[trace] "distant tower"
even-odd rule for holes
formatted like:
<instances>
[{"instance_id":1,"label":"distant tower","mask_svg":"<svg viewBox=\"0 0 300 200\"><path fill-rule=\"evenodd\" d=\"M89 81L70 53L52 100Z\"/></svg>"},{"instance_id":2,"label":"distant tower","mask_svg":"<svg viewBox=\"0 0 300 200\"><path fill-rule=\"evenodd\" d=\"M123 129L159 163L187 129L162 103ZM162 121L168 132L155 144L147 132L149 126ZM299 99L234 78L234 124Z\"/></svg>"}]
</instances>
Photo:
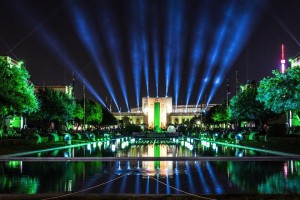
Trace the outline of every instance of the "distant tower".
<instances>
[{"instance_id":1,"label":"distant tower","mask_svg":"<svg viewBox=\"0 0 300 200\"><path fill-rule=\"evenodd\" d=\"M284 46L282 43L281 48L281 73L285 73L286 69L285 64L285 57Z\"/></svg>"}]
</instances>

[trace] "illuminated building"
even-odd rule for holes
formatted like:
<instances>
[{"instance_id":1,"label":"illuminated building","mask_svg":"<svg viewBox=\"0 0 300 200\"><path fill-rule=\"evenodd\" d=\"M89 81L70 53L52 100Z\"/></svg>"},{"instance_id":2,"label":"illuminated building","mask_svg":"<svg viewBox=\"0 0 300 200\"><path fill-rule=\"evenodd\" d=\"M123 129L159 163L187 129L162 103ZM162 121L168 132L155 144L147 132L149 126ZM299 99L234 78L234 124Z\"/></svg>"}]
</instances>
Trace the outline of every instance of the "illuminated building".
<instances>
[{"instance_id":1,"label":"illuminated building","mask_svg":"<svg viewBox=\"0 0 300 200\"><path fill-rule=\"evenodd\" d=\"M158 130L162 128L163 129L167 128L168 124L178 125L190 120L194 117L198 115L198 116L205 111L207 111L212 107L217 104L211 104L207 106L206 104L201 104L197 107L194 105L173 105L172 101L172 97L142 97L142 108L134 108L129 111L131 112L115 112L111 113L118 119L116 120L122 120L124 116L129 118L131 123L138 125L147 124L149 129ZM206 110L203 109L206 108Z\"/></svg>"},{"instance_id":2,"label":"illuminated building","mask_svg":"<svg viewBox=\"0 0 300 200\"><path fill-rule=\"evenodd\" d=\"M291 68L292 67L300 66L300 53L298 53L295 57L289 60L291 64Z\"/></svg>"},{"instance_id":3,"label":"illuminated building","mask_svg":"<svg viewBox=\"0 0 300 200\"><path fill-rule=\"evenodd\" d=\"M8 68L9 66L10 68L15 67L19 68L23 63L23 61L17 61L7 56L0 56L0 60L1 62L6 64Z\"/></svg>"},{"instance_id":4,"label":"illuminated building","mask_svg":"<svg viewBox=\"0 0 300 200\"><path fill-rule=\"evenodd\" d=\"M44 90L46 88L56 91L59 91L69 95L69 96L73 96L73 86L69 85L65 85L67 86L35 86L34 89L35 87L35 92L36 92L40 89Z\"/></svg>"}]
</instances>

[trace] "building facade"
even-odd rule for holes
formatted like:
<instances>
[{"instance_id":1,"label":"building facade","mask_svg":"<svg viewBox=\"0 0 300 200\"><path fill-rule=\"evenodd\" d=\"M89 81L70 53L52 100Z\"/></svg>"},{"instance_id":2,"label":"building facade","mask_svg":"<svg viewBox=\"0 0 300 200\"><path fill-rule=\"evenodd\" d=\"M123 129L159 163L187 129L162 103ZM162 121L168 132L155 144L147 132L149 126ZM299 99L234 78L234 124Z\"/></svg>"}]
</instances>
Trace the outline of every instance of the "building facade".
<instances>
[{"instance_id":1,"label":"building facade","mask_svg":"<svg viewBox=\"0 0 300 200\"><path fill-rule=\"evenodd\" d=\"M129 111L131 112L113 112L113 114L118 120L122 120L125 117L129 117L130 123L138 125L146 125L150 129L158 130L161 129L166 129L169 124L178 125L190 121L193 117L198 116L202 113L209 110L209 109L217 104L212 104L208 105L204 104L197 105L173 105L171 97L158 97L160 98L152 97L142 97L142 108L134 108Z\"/></svg>"}]
</instances>

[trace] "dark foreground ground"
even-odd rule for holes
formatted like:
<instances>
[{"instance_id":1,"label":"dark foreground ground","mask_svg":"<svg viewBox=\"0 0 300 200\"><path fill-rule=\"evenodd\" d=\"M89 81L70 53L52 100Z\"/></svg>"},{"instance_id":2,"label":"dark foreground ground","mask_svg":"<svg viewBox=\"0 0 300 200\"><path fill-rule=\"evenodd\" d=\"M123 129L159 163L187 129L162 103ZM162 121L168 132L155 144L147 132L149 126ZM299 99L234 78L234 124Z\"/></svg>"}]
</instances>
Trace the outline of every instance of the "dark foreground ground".
<instances>
[{"instance_id":1,"label":"dark foreground ground","mask_svg":"<svg viewBox=\"0 0 300 200\"><path fill-rule=\"evenodd\" d=\"M177 195L116 195L94 195L90 194L86 195L74 195L62 197L60 194L45 194L41 195L1 195L0 200L9 200L13 199L22 200L43 200L53 199L74 200L98 200L96 199L103 200L157 200L161 199L166 200L197 200L201 199L210 200L263 200L296 200L300 199L300 195L258 195L254 194L244 195L246 194L240 195L227 195L217 196L213 195L209 196L199 196Z\"/></svg>"}]
</instances>

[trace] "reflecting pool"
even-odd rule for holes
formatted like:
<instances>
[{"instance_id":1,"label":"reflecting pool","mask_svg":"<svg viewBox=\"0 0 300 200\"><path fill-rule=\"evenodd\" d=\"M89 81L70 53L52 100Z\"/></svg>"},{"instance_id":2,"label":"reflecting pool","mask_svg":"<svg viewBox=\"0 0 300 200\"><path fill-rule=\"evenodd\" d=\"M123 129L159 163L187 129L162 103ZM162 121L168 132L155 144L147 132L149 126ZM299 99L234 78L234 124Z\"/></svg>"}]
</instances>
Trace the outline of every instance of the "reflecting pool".
<instances>
[{"instance_id":1,"label":"reflecting pool","mask_svg":"<svg viewBox=\"0 0 300 200\"><path fill-rule=\"evenodd\" d=\"M202 141L190 138L178 139L172 138L165 140L151 140L127 138L121 138L119 139L93 142L80 146L69 148L59 148L51 151L28 153L19 156L53 157L200 157L213 156L217 157L220 156L238 157L259 156L267 156L272 155L265 152L255 151L256 150L237 148L232 146L217 144L211 141Z\"/></svg>"},{"instance_id":2,"label":"reflecting pool","mask_svg":"<svg viewBox=\"0 0 300 200\"><path fill-rule=\"evenodd\" d=\"M108 141L99 141L74 147L57 148L50 151L32 152L15 157L10 157L10 160L0 162L1 171L0 176L0 194L35 194L56 193L73 195L85 193L94 194L185 194L200 196L214 194L300 194L300 161L292 159L287 159L272 161L266 159L272 155L253 150L238 148L228 145L215 144L214 142L201 141L190 138L181 139L153 140L143 140L128 138L121 138ZM206 158L204 157L220 158L225 156L229 160L200 160L195 158ZM249 161L232 159L242 157L256 158L260 157L265 159ZM100 159L96 161L82 160L83 157L94 158L112 158L108 161ZM29 161L21 158L32 158L37 160ZM41 158L50 159L42 163ZM55 161L49 158L63 158ZM79 158L77 161L68 158ZM143 158L152 158L148 160Z\"/></svg>"},{"instance_id":3,"label":"reflecting pool","mask_svg":"<svg viewBox=\"0 0 300 200\"><path fill-rule=\"evenodd\" d=\"M237 194L241 193L284 194L299 194L300 182L299 161L262 162L234 161L123 161L107 162L103 161L91 162L37 162L9 161L0 163L1 170L0 181L0 193L7 193L37 194L48 193L82 193L105 194L191 194L199 195L204 194Z\"/></svg>"}]
</instances>

